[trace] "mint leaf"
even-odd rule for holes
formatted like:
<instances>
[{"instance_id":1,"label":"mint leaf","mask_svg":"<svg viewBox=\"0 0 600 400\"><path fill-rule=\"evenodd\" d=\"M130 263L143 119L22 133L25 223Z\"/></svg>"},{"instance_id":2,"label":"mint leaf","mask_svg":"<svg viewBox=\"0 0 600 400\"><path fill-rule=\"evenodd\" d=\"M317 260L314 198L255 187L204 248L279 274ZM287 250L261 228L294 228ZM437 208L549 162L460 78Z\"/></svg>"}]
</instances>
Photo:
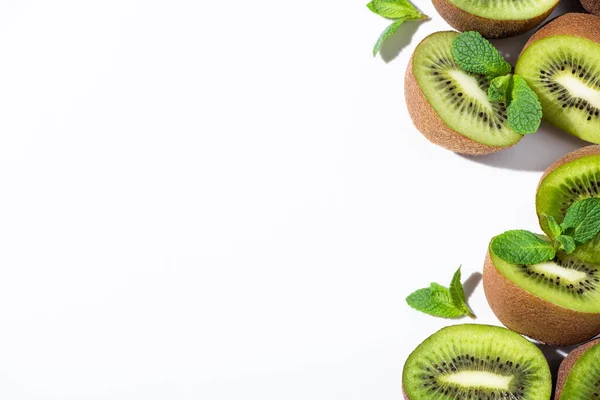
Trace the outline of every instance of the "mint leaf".
<instances>
[{"instance_id":1,"label":"mint leaf","mask_svg":"<svg viewBox=\"0 0 600 400\"><path fill-rule=\"evenodd\" d=\"M567 211L561 226L563 230L568 231L575 241L580 244L586 243L600 232L600 198L590 198L578 201L571 205Z\"/></svg>"},{"instance_id":2,"label":"mint leaf","mask_svg":"<svg viewBox=\"0 0 600 400\"><path fill-rule=\"evenodd\" d=\"M448 290L442 287L445 291L439 289L433 290L430 288L419 289L408 296L406 300L409 306L417 310L430 315L447 318L453 318L461 316L464 314L462 310L456 308L452 303Z\"/></svg>"},{"instance_id":3,"label":"mint leaf","mask_svg":"<svg viewBox=\"0 0 600 400\"><path fill-rule=\"evenodd\" d=\"M505 100L507 95L510 82L512 75L506 75L502 76L499 76L491 80L490 85L488 89L488 97L490 101L498 101Z\"/></svg>"},{"instance_id":4,"label":"mint leaf","mask_svg":"<svg viewBox=\"0 0 600 400\"><path fill-rule=\"evenodd\" d=\"M452 48L452 54L455 61L464 71L491 76L498 76L505 75L511 72L512 67L504 59L494 46L477 32L469 31L461 34L453 41Z\"/></svg>"},{"instance_id":5,"label":"mint leaf","mask_svg":"<svg viewBox=\"0 0 600 400\"><path fill-rule=\"evenodd\" d=\"M460 309L472 318L475 318L475 316L467 304L465 295L463 287L461 281L461 268L460 265L458 269L455 273L450 284L449 289L450 295L453 303L455 307Z\"/></svg>"},{"instance_id":6,"label":"mint leaf","mask_svg":"<svg viewBox=\"0 0 600 400\"><path fill-rule=\"evenodd\" d=\"M576 244L574 239L570 236L564 235L560 235L556 237L556 241L560 244L560 249L565 251L567 254L571 254L576 248Z\"/></svg>"},{"instance_id":7,"label":"mint leaf","mask_svg":"<svg viewBox=\"0 0 600 400\"><path fill-rule=\"evenodd\" d=\"M504 260L513 264L532 265L554 259L556 252L552 244L542 239L538 236L528 231L522 230L511 230L493 238L490 247L495 254Z\"/></svg>"},{"instance_id":8,"label":"mint leaf","mask_svg":"<svg viewBox=\"0 0 600 400\"><path fill-rule=\"evenodd\" d=\"M373 50L373 57L379 52L384 41L396 32L400 25L407 21L414 20L420 20L428 18L427 16L421 13L407 0L373 0L366 6L373 12L386 18L396 19L395 21L386 28L382 33L375 44Z\"/></svg>"},{"instance_id":9,"label":"mint leaf","mask_svg":"<svg viewBox=\"0 0 600 400\"><path fill-rule=\"evenodd\" d=\"M558 223L553 216L549 215L543 214L543 218L545 219L547 223L553 238L557 238L561 235L563 231L561 227Z\"/></svg>"},{"instance_id":10,"label":"mint leaf","mask_svg":"<svg viewBox=\"0 0 600 400\"><path fill-rule=\"evenodd\" d=\"M425 16L418 11L406 0L374 0L366 5L374 13L386 18L390 18L394 19L399 18L405 19L410 16L414 19L419 19Z\"/></svg>"},{"instance_id":11,"label":"mint leaf","mask_svg":"<svg viewBox=\"0 0 600 400\"><path fill-rule=\"evenodd\" d=\"M507 109L508 123L512 130L521 134L528 134L536 132L541 124L542 114L542 107L536 94L527 84L524 78L516 74L513 78L513 87L511 93L511 100Z\"/></svg>"}]
</instances>

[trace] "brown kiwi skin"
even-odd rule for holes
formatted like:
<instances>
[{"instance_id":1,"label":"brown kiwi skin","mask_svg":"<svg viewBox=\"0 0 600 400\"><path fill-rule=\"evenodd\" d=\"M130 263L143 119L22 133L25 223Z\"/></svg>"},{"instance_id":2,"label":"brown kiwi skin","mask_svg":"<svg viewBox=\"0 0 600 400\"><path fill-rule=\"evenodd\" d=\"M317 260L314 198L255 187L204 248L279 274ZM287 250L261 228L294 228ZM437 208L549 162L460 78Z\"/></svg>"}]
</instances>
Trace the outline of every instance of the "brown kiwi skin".
<instances>
[{"instance_id":1,"label":"brown kiwi skin","mask_svg":"<svg viewBox=\"0 0 600 400\"><path fill-rule=\"evenodd\" d=\"M472 155L480 155L493 153L511 146L491 146L477 142L459 133L447 126L427 100L417 81L413 71L413 66L414 52L406 71L405 80L405 97L408 111L415 126L428 140L435 144L457 153Z\"/></svg>"},{"instance_id":2,"label":"brown kiwi skin","mask_svg":"<svg viewBox=\"0 0 600 400\"><path fill-rule=\"evenodd\" d=\"M596 15L600 15L600 0L580 0L581 3L584 8L590 13Z\"/></svg>"},{"instance_id":3,"label":"brown kiwi skin","mask_svg":"<svg viewBox=\"0 0 600 400\"><path fill-rule=\"evenodd\" d=\"M585 353L588 349L596 344L600 343L600 339L596 339L586 343L570 352L565 359L561 362L558 373L556 387L555 395L554 399L559 400L561 393L569 373L571 369L579 358Z\"/></svg>"},{"instance_id":4,"label":"brown kiwi skin","mask_svg":"<svg viewBox=\"0 0 600 400\"><path fill-rule=\"evenodd\" d=\"M557 35L564 35L584 38L600 44L600 17L593 15L581 13L566 13L552 20L537 31L526 43L521 53L521 56L529 46L533 43L544 38Z\"/></svg>"},{"instance_id":5,"label":"brown kiwi skin","mask_svg":"<svg viewBox=\"0 0 600 400\"><path fill-rule=\"evenodd\" d=\"M489 306L500 321L510 329L548 345L571 345L583 342L597 335L600 331L600 314L578 312L555 305L528 292L509 280L495 267L488 251L484 264L483 281L484 290Z\"/></svg>"},{"instance_id":6,"label":"brown kiwi skin","mask_svg":"<svg viewBox=\"0 0 600 400\"><path fill-rule=\"evenodd\" d=\"M490 19L471 14L453 5L447 0L432 0L434 6L442 18L451 26L461 32L468 31L476 31L486 38L495 39L510 37L524 33L534 28L546 19L560 2L558 0L550 10L543 14L528 20L498 20Z\"/></svg>"}]
</instances>

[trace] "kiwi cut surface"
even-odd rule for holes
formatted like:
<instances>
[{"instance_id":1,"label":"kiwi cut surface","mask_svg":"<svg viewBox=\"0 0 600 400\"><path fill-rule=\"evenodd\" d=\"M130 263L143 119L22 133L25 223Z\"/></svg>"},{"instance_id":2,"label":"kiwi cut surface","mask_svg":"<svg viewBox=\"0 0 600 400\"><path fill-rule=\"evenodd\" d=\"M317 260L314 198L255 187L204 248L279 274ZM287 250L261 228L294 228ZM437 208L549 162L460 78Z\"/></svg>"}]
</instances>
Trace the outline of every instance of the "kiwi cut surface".
<instances>
[{"instance_id":1,"label":"kiwi cut surface","mask_svg":"<svg viewBox=\"0 0 600 400\"><path fill-rule=\"evenodd\" d=\"M407 106L413 120L418 129L431 141L456 152L471 154L481 154L493 152L516 143L523 137L508 128L506 106L503 102L490 102L487 96L490 80L487 76L463 72L454 61L451 51L453 41L458 36L458 32L438 32L429 36L418 45L411 59L405 82Z\"/></svg>"},{"instance_id":2,"label":"kiwi cut surface","mask_svg":"<svg viewBox=\"0 0 600 400\"><path fill-rule=\"evenodd\" d=\"M565 359L561 362L559 370L558 370L556 386L556 393L554 398L557 400L561 398L562 390L571 370L575 364L584 353L593 346L600 343L600 339L595 339L580 346L570 352Z\"/></svg>"},{"instance_id":3,"label":"kiwi cut surface","mask_svg":"<svg viewBox=\"0 0 600 400\"><path fill-rule=\"evenodd\" d=\"M596 341L587 345L583 346L582 350L578 349L567 357L563 362L559 370L559 381L561 374L567 374L566 380L557 385L557 394L556 399L563 400L581 400L596 399L600 398L600 345ZM575 362L568 361L569 356L575 358ZM565 368L562 367L565 363Z\"/></svg>"},{"instance_id":4,"label":"kiwi cut surface","mask_svg":"<svg viewBox=\"0 0 600 400\"><path fill-rule=\"evenodd\" d=\"M488 400L504 398L526 400L548 400L551 393L551 378L548 365L541 351L534 345L516 333L499 327L471 324L446 327L429 337L415 349L406 361L403 372L403 390L406 399L414 400L445 399L477 399Z\"/></svg>"},{"instance_id":5,"label":"kiwi cut surface","mask_svg":"<svg viewBox=\"0 0 600 400\"><path fill-rule=\"evenodd\" d=\"M542 105L544 119L553 125L585 140L594 143L600 143L600 17L593 15L572 13L560 16L534 34L527 44L519 59L515 68L515 73L522 75L538 96Z\"/></svg>"},{"instance_id":6,"label":"kiwi cut surface","mask_svg":"<svg viewBox=\"0 0 600 400\"><path fill-rule=\"evenodd\" d=\"M568 154L555 162L546 170L540 181L536 196L536 209L542 230L547 234L551 234L545 218L544 215L553 216L560 224L563 220L566 212L573 203L579 200L595 197L600 197L600 146L588 146ZM600 263L600 234L585 244L577 248L573 256L582 261L594 263Z\"/></svg>"},{"instance_id":7,"label":"kiwi cut surface","mask_svg":"<svg viewBox=\"0 0 600 400\"><path fill-rule=\"evenodd\" d=\"M478 31L484 36L490 38L500 38L518 35L532 29L548 17L559 1L555 0L489 0L485 1L479 0L433 0L433 4L438 12L451 26L460 31Z\"/></svg>"},{"instance_id":8,"label":"kiwi cut surface","mask_svg":"<svg viewBox=\"0 0 600 400\"><path fill-rule=\"evenodd\" d=\"M600 265L580 262L560 252L556 260L534 265L516 265L504 261L490 250L487 255L484 267L483 280L485 294L491 309L502 323L509 328L546 344L559 345L570 345L580 343L600 333Z\"/></svg>"}]
</instances>

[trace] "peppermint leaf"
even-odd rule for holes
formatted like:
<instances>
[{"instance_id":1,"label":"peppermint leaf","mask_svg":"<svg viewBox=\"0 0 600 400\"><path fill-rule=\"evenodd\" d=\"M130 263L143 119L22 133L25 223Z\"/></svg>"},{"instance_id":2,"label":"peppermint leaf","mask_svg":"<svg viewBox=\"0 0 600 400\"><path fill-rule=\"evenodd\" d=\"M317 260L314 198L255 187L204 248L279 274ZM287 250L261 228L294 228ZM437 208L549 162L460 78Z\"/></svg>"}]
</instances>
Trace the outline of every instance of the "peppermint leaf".
<instances>
[{"instance_id":1,"label":"peppermint leaf","mask_svg":"<svg viewBox=\"0 0 600 400\"><path fill-rule=\"evenodd\" d=\"M417 10L406 0L374 0L366 5L374 13L386 18L394 19L399 18L405 19L410 16L414 19L419 19L424 16Z\"/></svg>"},{"instance_id":2,"label":"peppermint leaf","mask_svg":"<svg viewBox=\"0 0 600 400\"><path fill-rule=\"evenodd\" d=\"M507 75L503 76L499 76L491 80L490 85L488 89L488 97L490 101L497 101L506 100L507 95L510 82L512 75Z\"/></svg>"},{"instance_id":3,"label":"peppermint leaf","mask_svg":"<svg viewBox=\"0 0 600 400\"><path fill-rule=\"evenodd\" d=\"M563 232L561 227L558 223L553 216L549 215L543 214L543 218L545 219L547 223L553 238L555 238L559 237L562 233Z\"/></svg>"},{"instance_id":4,"label":"peppermint leaf","mask_svg":"<svg viewBox=\"0 0 600 400\"><path fill-rule=\"evenodd\" d=\"M464 71L491 76L498 76L505 75L511 72L512 67L504 59L495 47L478 32L471 31L462 33L453 41L452 48L452 54L455 61Z\"/></svg>"},{"instance_id":5,"label":"peppermint leaf","mask_svg":"<svg viewBox=\"0 0 600 400\"><path fill-rule=\"evenodd\" d=\"M520 134L528 134L536 132L541 124L542 114L542 108L538 98L534 91L528 86L524 78L516 74L513 78L513 85L511 93L511 101L507 108L508 122L511 129Z\"/></svg>"},{"instance_id":6,"label":"peppermint leaf","mask_svg":"<svg viewBox=\"0 0 600 400\"><path fill-rule=\"evenodd\" d=\"M453 304L447 289L445 291L437 290L433 291L429 288L424 288L416 291L409 295L406 299L409 306L417 310L433 316L448 318L455 318L463 315L463 311L456 308Z\"/></svg>"},{"instance_id":7,"label":"peppermint leaf","mask_svg":"<svg viewBox=\"0 0 600 400\"><path fill-rule=\"evenodd\" d=\"M600 198L590 198L578 201L571 205L567 211L561 226L563 230L568 231L575 241L579 244L583 244L589 241L600 232Z\"/></svg>"},{"instance_id":8,"label":"peppermint leaf","mask_svg":"<svg viewBox=\"0 0 600 400\"><path fill-rule=\"evenodd\" d=\"M455 273L450 284L449 290L451 297L454 306L464 311L468 315L472 318L475 318L475 316L467 304L465 295L463 287L461 283L461 268L460 265L458 269Z\"/></svg>"},{"instance_id":9,"label":"peppermint leaf","mask_svg":"<svg viewBox=\"0 0 600 400\"><path fill-rule=\"evenodd\" d=\"M552 259L556 256L556 251L552 244L542 239L538 236L528 231L522 230L511 230L493 238L490 247L495 254L504 260L513 264L531 265L547 261Z\"/></svg>"},{"instance_id":10,"label":"peppermint leaf","mask_svg":"<svg viewBox=\"0 0 600 400\"><path fill-rule=\"evenodd\" d=\"M564 250L567 254L571 254L576 248L576 244L574 239L570 236L564 235L560 235L556 237L556 241L560 244L560 249Z\"/></svg>"}]
</instances>

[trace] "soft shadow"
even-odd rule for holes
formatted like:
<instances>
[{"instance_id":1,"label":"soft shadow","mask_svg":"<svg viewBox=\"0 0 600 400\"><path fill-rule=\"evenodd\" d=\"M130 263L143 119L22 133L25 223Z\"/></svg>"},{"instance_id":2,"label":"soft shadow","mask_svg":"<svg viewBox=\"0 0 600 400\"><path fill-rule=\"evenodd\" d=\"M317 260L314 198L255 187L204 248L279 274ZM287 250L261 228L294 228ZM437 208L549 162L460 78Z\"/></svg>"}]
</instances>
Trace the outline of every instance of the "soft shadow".
<instances>
[{"instance_id":1,"label":"soft shadow","mask_svg":"<svg viewBox=\"0 0 600 400\"><path fill-rule=\"evenodd\" d=\"M469 278L464 281L463 286L464 292L467 299L471 296L482 279L482 274L479 272L473 272L469 277Z\"/></svg>"},{"instance_id":2,"label":"soft shadow","mask_svg":"<svg viewBox=\"0 0 600 400\"><path fill-rule=\"evenodd\" d=\"M510 63L514 66L522 49L526 43L533 34L539 28L560 15L571 12L585 13L586 12L578 0L562 0L549 17L545 20L543 24L519 36L505 39L495 40L492 41L493 43Z\"/></svg>"},{"instance_id":3,"label":"soft shadow","mask_svg":"<svg viewBox=\"0 0 600 400\"><path fill-rule=\"evenodd\" d=\"M424 21L408 21L402 24L394 34L383 42L380 51L380 55L384 62L388 63L394 60L399 55L402 50L410 44L414 34L421 24L428 23L429 19Z\"/></svg>"},{"instance_id":4,"label":"soft shadow","mask_svg":"<svg viewBox=\"0 0 600 400\"><path fill-rule=\"evenodd\" d=\"M527 135L518 143L512 147L492 154L480 156L473 156L459 155L471 161L495 167L515 170L534 171L543 171L553 162L567 153L575 150L590 144L582 140L546 123L543 121L539 131L533 134Z\"/></svg>"},{"instance_id":5,"label":"soft shadow","mask_svg":"<svg viewBox=\"0 0 600 400\"><path fill-rule=\"evenodd\" d=\"M539 343L535 343L537 347L541 350L547 360L550 367L552 378L552 383L553 389L552 398L554 397L554 393L556 388L556 381L560 364L569 352L579 346L559 346L561 347L549 346Z\"/></svg>"}]
</instances>

